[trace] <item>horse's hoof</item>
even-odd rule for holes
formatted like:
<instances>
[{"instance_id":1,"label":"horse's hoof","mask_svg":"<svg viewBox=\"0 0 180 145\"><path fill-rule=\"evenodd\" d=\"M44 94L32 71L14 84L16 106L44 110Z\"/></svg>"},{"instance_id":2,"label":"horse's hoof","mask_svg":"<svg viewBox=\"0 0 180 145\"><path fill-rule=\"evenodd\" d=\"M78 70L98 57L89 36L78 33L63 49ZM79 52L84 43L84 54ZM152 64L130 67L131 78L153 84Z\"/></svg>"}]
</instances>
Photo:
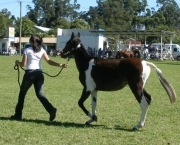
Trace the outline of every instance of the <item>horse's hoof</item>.
<instances>
[{"instance_id":1,"label":"horse's hoof","mask_svg":"<svg viewBox=\"0 0 180 145\"><path fill-rule=\"evenodd\" d=\"M137 131L139 129L137 127L133 127L133 131Z\"/></svg>"},{"instance_id":2,"label":"horse's hoof","mask_svg":"<svg viewBox=\"0 0 180 145\"><path fill-rule=\"evenodd\" d=\"M96 121L97 123L97 117L98 116L94 115L92 116L92 120Z\"/></svg>"}]
</instances>

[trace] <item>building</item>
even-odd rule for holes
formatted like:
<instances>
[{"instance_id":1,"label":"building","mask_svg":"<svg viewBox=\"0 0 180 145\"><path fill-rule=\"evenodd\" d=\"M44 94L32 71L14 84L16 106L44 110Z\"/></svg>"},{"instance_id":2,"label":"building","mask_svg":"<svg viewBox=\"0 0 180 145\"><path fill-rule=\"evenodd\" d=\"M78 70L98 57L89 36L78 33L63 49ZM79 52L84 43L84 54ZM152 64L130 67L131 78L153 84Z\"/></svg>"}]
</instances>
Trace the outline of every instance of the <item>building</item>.
<instances>
[{"instance_id":1,"label":"building","mask_svg":"<svg viewBox=\"0 0 180 145\"><path fill-rule=\"evenodd\" d=\"M80 35L80 38L83 44L89 53L92 53L92 55L97 55L97 53L100 47L103 51L104 47L105 49L104 42L108 40L103 36L104 35L92 33L88 30L80 29L59 29L58 27L57 32L57 38L56 49L63 49L65 46L67 41L70 39L72 32L74 32L76 36L77 35L79 31Z\"/></svg>"},{"instance_id":2,"label":"building","mask_svg":"<svg viewBox=\"0 0 180 145\"><path fill-rule=\"evenodd\" d=\"M14 37L16 38L4 38L0 40L0 54L8 54L10 49L14 51L15 49L18 54L19 52L19 37ZM55 50L56 48L56 38L54 37L46 38L48 37L44 38L43 37L44 49L47 51L53 49ZM25 48L26 44L30 43L29 42L29 37L21 37L21 49L23 50ZM35 29L37 33L41 32L42 33L46 32L50 30L50 28L47 28L39 26L34 26Z\"/></svg>"}]
</instances>

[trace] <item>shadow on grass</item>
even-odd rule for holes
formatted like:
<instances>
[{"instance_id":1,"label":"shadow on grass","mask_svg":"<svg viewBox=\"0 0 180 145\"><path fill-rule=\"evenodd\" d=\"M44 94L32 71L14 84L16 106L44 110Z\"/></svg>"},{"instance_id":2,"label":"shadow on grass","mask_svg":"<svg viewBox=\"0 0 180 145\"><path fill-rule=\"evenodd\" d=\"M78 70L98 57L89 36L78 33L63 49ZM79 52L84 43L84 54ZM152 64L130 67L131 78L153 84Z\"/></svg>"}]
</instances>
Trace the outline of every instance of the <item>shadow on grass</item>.
<instances>
[{"instance_id":1,"label":"shadow on grass","mask_svg":"<svg viewBox=\"0 0 180 145\"><path fill-rule=\"evenodd\" d=\"M133 128L131 129L123 127L125 128L123 128L118 125L117 124L114 128L114 129L119 130L130 132L134 132L141 131L141 129L139 130L134 130Z\"/></svg>"},{"instance_id":2,"label":"shadow on grass","mask_svg":"<svg viewBox=\"0 0 180 145\"><path fill-rule=\"evenodd\" d=\"M133 129L123 128L119 126L110 127L103 125L96 125L92 124L88 125L78 123L70 122L61 122L53 121L53 122L42 120L36 119L38 120L27 119L23 119L19 121L22 122L27 122L40 124L44 124L48 126L61 126L69 128L68 127L84 128L98 128L105 129L114 130L118 130L130 132L134 132L134 130ZM0 117L0 120L5 120L16 121L14 120L9 117Z\"/></svg>"}]
</instances>

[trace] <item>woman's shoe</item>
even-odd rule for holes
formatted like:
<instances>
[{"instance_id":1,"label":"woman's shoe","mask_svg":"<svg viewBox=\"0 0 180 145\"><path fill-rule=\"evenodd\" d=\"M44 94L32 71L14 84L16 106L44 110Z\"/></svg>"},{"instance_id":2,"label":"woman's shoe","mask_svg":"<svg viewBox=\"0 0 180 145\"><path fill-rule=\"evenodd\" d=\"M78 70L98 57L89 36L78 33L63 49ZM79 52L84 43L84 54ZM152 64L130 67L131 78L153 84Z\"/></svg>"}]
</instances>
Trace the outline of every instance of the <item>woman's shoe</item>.
<instances>
[{"instance_id":1,"label":"woman's shoe","mask_svg":"<svg viewBox=\"0 0 180 145\"><path fill-rule=\"evenodd\" d=\"M12 115L10 118L14 120L19 120L17 121L22 120L22 116Z\"/></svg>"},{"instance_id":2,"label":"woman's shoe","mask_svg":"<svg viewBox=\"0 0 180 145\"><path fill-rule=\"evenodd\" d=\"M50 113L50 116L49 121L53 121L55 119L57 110L56 108L53 108Z\"/></svg>"}]
</instances>

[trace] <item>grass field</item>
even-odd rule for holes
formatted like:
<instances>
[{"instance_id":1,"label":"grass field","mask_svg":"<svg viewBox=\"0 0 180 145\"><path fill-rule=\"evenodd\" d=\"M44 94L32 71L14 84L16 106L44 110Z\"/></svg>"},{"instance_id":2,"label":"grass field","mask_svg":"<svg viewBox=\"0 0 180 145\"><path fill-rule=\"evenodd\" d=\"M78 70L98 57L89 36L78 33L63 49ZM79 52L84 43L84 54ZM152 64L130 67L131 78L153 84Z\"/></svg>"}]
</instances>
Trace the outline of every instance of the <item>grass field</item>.
<instances>
[{"instance_id":1,"label":"grass field","mask_svg":"<svg viewBox=\"0 0 180 145\"><path fill-rule=\"evenodd\" d=\"M122 90L113 92L98 92L98 98L97 113L98 121L89 126L85 126L84 123L89 119L78 106L78 99L80 98L82 87L78 79L78 74L73 58L69 62L69 67L63 70L59 76L55 78L49 77L45 75L45 80L44 93L53 105L58 109L55 121L49 123L49 115L45 110L35 95L33 86L32 86L26 96L23 113L23 121L14 121L9 119L10 116L14 114L14 109L18 98L19 86L17 80L17 72L14 68L14 61L17 59L21 60L21 56L0 56L0 108L0 145L180 145L180 104L179 99L173 104L171 104L167 95L160 83L154 69L152 69L151 74L146 84L146 90L152 95L153 100L148 112L145 126L137 131L132 131L133 126L139 122L140 113L140 109L139 105L132 94L128 86ZM176 91L177 96L179 98L180 91L179 89L180 85L180 61L152 61L161 69L165 78L169 81ZM43 70L53 76L59 72L59 68L47 65L43 59ZM59 57L51 57L51 59L62 63L66 63L66 60ZM91 98L89 97L85 104L89 111L91 111ZM20 82L24 73L21 69Z\"/></svg>"}]
</instances>

